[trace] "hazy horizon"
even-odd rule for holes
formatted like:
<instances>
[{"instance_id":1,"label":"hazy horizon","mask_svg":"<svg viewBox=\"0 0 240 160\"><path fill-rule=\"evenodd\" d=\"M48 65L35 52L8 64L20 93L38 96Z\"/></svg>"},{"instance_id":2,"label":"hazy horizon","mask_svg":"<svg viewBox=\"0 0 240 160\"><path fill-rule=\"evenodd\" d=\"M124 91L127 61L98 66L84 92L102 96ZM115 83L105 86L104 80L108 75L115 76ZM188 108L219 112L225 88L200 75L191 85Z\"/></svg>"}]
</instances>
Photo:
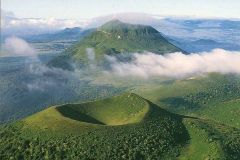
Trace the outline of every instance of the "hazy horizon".
<instances>
[{"instance_id":1,"label":"hazy horizon","mask_svg":"<svg viewBox=\"0 0 240 160\"><path fill-rule=\"evenodd\" d=\"M134 12L135 13L143 13L155 15L170 16L188 16L192 17L213 18L240 18L240 1L236 0L230 0L226 1L216 0L206 1L208 0L199 1L185 0L181 1L171 0L166 1L162 0L137 1L133 0L127 1L128 0L116 1L103 1L100 3L96 0L83 1L83 0L76 1L72 0L65 1L61 0L53 0L49 1L45 0L40 1L36 0L22 0L20 4L18 0L2 0L1 8L6 11L13 12L17 17L22 18L49 18L74 19L78 20L85 19L91 19L95 17L103 16L113 14Z\"/></svg>"}]
</instances>

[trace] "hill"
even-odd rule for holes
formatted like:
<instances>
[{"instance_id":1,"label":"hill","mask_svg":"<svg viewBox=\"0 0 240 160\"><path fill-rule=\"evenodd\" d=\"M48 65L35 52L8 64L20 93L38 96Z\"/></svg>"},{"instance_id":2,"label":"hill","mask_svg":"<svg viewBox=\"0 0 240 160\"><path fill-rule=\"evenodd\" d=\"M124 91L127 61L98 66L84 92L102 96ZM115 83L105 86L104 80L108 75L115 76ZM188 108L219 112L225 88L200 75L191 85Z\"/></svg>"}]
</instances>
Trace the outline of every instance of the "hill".
<instances>
[{"instance_id":1,"label":"hill","mask_svg":"<svg viewBox=\"0 0 240 160\"><path fill-rule=\"evenodd\" d=\"M81 157L83 159L157 159L161 157L164 159L175 157L180 153L181 148L188 139L188 134L182 122L181 117L161 109L149 101L134 94L126 93L121 95L97 101L79 104L68 104L49 108L6 127L1 130L0 147L1 158L6 158L19 156L28 159L37 159L37 155L51 159L72 159ZM8 140L12 142L6 144ZM16 143L16 145L11 145L11 143ZM15 152L11 151L18 150Z\"/></svg>"},{"instance_id":2,"label":"hill","mask_svg":"<svg viewBox=\"0 0 240 160\"><path fill-rule=\"evenodd\" d=\"M59 106L54 106L19 121L4 126L0 126L0 159L43 159L80 159L119 159L175 159L225 159L238 160L240 157L240 130L236 128L205 119L182 116L168 112L147 100L133 93L125 93L121 95L101 100L78 104L67 104Z\"/></svg>"},{"instance_id":3,"label":"hill","mask_svg":"<svg viewBox=\"0 0 240 160\"><path fill-rule=\"evenodd\" d=\"M240 102L240 77L237 75L228 74L228 75L211 74L207 76L203 76L193 77L190 79L186 79L173 81L169 83L156 86L156 84L149 85L145 85L143 89L139 88L137 93L144 97L145 97L160 106L170 111L175 113L197 117L206 118L231 126L238 128L240 128L240 114L239 110Z\"/></svg>"},{"instance_id":4,"label":"hill","mask_svg":"<svg viewBox=\"0 0 240 160\"><path fill-rule=\"evenodd\" d=\"M79 62L85 61L88 59L88 55L86 49L92 48L95 53L96 60L102 60L105 54L110 55L116 55L120 53L124 54L128 53L141 52L147 51L152 52L159 54L178 52L178 51L186 53L186 52L175 46L166 40L157 30L150 26L140 25L135 25L122 22L118 20L113 20L106 23L90 34L86 36L75 45L69 49L65 51L65 55L51 61L49 65L56 67L68 68L69 67L64 67L63 62L59 61L67 61L67 59L72 59Z\"/></svg>"},{"instance_id":5,"label":"hill","mask_svg":"<svg viewBox=\"0 0 240 160\"><path fill-rule=\"evenodd\" d=\"M63 127L62 126L65 122L74 123L72 124L83 126L85 125L90 126L95 126L96 124L101 125L112 125L110 126L118 125L122 125L132 123L136 123L142 121L147 113L149 112L149 106L147 102L143 99L133 94L124 94L122 95L102 100L79 104L68 104L60 106L52 107L41 112L33 115L23 120L27 127L32 126L30 127L38 126L42 129L48 128L53 129L53 124L57 124L58 129L53 130L62 130L62 128L68 128L67 131L68 133L71 129L71 126L67 125ZM59 121L63 121L62 125L58 125ZM76 125L74 129L74 131L77 127Z\"/></svg>"},{"instance_id":6,"label":"hill","mask_svg":"<svg viewBox=\"0 0 240 160\"><path fill-rule=\"evenodd\" d=\"M124 53L135 52L139 52L148 51L156 53L161 54L179 51L183 51L176 47L167 41L157 30L150 26L136 25L125 23L117 20L113 20L106 23L100 27L94 32L86 37L72 48L69 52L76 57L82 57L85 53L87 48L93 48L97 55L110 54Z\"/></svg>"}]
</instances>

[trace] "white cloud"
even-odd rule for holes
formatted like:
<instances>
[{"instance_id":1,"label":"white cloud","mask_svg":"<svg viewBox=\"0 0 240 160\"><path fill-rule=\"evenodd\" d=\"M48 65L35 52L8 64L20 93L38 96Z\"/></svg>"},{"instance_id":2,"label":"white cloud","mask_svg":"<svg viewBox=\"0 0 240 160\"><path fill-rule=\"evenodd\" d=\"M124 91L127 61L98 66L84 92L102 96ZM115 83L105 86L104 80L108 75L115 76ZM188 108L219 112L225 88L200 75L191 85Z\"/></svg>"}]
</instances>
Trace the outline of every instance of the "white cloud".
<instances>
[{"instance_id":1,"label":"white cloud","mask_svg":"<svg viewBox=\"0 0 240 160\"><path fill-rule=\"evenodd\" d=\"M93 48L86 48L86 54L88 58L88 59L90 62L94 62L95 60L95 52Z\"/></svg>"},{"instance_id":2,"label":"white cloud","mask_svg":"<svg viewBox=\"0 0 240 160\"><path fill-rule=\"evenodd\" d=\"M17 35L15 36L24 35L38 34L59 30L65 28L79 27L83 27L87 25L89 21L85 20L79 21L80 20L66 19L58 19L51 17L53 18L19 18L15 16L12 12L6 12L8 11L1 10L1 26L3 34L10 35Z\"/></svg>"},{"instance_id":3,"label":"white cloud","mask_svg":"<svg viewBox=\"0 0 240 160\"><path fill-rule=\"evenodd\" d=\"M80 22L79 22L75 20L64 19L46 18L48 19L36 18L25 18L21 19L13 18L15 19L10 19L4 23L4 28L15 27L27 26L43 28L54 28L59 29L68 27L72 28L71 27L83 26L85 24Z\"/></svg>"},{"instance_id":4,"label":"white cloud","mask_svg":"<svg viewBox=\"0 0 240 160\"><path fill-rule=\"evenodd\" d=\"M139 54L139 53L134 54L133 61L129 62L118 62L115 58L111 57L107 57L107 59L111 64L111 69L106 73L111 74L123 77L134 76L145 78L155 77L156 76L160 76L178 78L183 78L193 76L200 74L210 73L215 72L223 74L231 73L235 73L240 74L240 52L236 52L219 49L216 49L210 52L195 53L188 55L179 52L163 55L159 55L152 53Z\"/></svg>"},{"instance_id":5,"label":"white cloud","mask_svg":"<svg viewBox=\"0 0 240 160\"><path fill-rule=\"evenodd\" d=\"M35 51L27 42L22 39L15 37L10 37L6 39L4 43L3 48L6 52L5 54L10 55L20 55L35 56Z\"/></svg>"}]
</instances>

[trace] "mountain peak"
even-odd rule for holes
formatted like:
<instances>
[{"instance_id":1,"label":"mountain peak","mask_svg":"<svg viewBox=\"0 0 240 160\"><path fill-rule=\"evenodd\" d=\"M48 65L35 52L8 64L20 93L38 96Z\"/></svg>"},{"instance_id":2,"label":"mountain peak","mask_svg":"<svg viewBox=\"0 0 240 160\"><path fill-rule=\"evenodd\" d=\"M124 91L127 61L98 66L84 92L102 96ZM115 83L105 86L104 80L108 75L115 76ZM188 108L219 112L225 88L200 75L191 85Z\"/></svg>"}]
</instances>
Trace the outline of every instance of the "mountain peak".
<instances>
[{"instance_id":1,"label":"mountain peak","mask_svg":"<svg viewBox=\"0 0 240 160\"><path fill-rule=\"evenodd\" d=\"M131 53L142 52L147 51L159 54L169 53L176 52L184 52L179 48L170 43L167 39L162 36L157 30L150 26L142 25L130 24L122 22L118 20L113 20L106 23L90 34L86 36L78 43L69 49L67 51L71 58L75 60L83 63L88 61L88 57L86 55L86 48L93 48L97 57L98 57L97 61L101 62L103 60L104 62L104 54L111 55L115 55L121 53ZM61 64L64 64L64 68L71 68L69 64L61 60L55 59L50 62L51 66L63 68Z\"/></svg>"},{"instance_id":2,"label":"mountain peak","mask_svg":"<svg viewBox=\"0 0 240 160\"><path fill-rule=\"evenodd\" d=\"M125 22L123 22L118 19L113 19L109 21L104 24L112 24L110 23L115 24L123 24Z\"/></svg>"},{"instance_id":3,"label":"mountain peak","mask_svg":"<svg viewBox=\"0 0 240 160\"><path fill-rule=\"evenodd\" d=\"M126 23L125 23L117 19L113 19L103 24L102 27L111 26L124 25L128 24Z\"/></svg>"},{"instance_id":4,"label":"mountain peak","mask_svg":"<svg viewBox=\"0 0 240 160\"><path fill-rule=\"evenodd\" d=\"M123 22L117 19L113 19L113 20L107 22L100 27L99 30L110 32L115 32L115 31L119 32L123 32L126 33L130 31L132 31L140 33L148 33L148 34L152 33L156 34L156 33L158 34L159 32L157 30L150 26L135 24L131 24Z\"/></svg>"}]
</instances>

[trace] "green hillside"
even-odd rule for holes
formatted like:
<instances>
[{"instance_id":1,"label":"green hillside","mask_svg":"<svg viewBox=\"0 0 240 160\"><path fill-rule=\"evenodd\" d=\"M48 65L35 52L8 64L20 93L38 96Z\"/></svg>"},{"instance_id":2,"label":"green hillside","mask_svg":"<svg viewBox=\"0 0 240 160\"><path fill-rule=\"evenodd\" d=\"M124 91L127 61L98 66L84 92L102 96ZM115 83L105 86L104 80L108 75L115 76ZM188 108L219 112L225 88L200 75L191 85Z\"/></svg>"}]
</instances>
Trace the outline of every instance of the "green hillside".
<instances>
[{"instance_id":1,"label":"green hillside","mask_svg":"<svg viewBox=\"0 0 240 160\"><path fill-rule=\"evenodd\" d=\"M177 115L164 110L147 100L133 93L126 93L121 95L101 100L78 104L67 104L59 106L54 106L19 121L1 127L0 134L0 159L97 159L132 159L136 160L143 159L188 159L192 160L199 159L225 159L238 160L240 157L240 130L236 128L227 126L213 121Z\"/></svg>"},{"instance_id":2,"label":"green hillside","mask_svg":"<svg viewBox=\"0 0 240 160\"><path fill-rule=\"evenodd\" d=\"M23 120L26 128L31 127L39 127L36 129L42 129L59 130L66 129L68 133L72 128L74 133L78 129L82 130L82 126L87 127L91 126L94 127L100 127L97 125L106 125L111 126L128 124L135 123L143 121L144 117L146 117L150 109L148 102L142 98L136 95L132 94L124 94L122 95L102 100L79 104L68 104L60 106L55 107L51 107L38 113L31 116ZM63 123L66 126L62 127Z\"/></svg>"},{"instance_id":3,"label":"green hillside","mask_svg":"<svg viewBox=\"0 0 240 160\"><path fill-rule=\"evenodd\" d=\"M46 159L105 159L157 159L160 157L163 159L171 159L178 156L182 147L188 139L188 134L182 122L181 117L161 109L152 103L134 94L127 93L118 96L102 100L80 104L71 104L50 108L7 126L1 129L0 148L0 159L18 158L35 159L42 157Z\"/></svg>"},{"instance_id":4,"label":"green hillside","mask_svg":"<svg viewBox=\"0 0 240 160\"><path fill-rule=\"evenodd\" d=\"M183 160L195 160L210 159L233 160L238 160L240 157L240 130L233 127L229 127L229 126L214 122L214 121L207 120L187 117L183 119L184 124L188 131L190 138L190 139L178 158L178 159Z\"/></svg>"},{"instance_id":5,"label":"green hillside","mask_svg":"<svg viewBox=\"0 0 240 160\"><path fill-rule=\"evenodd\" d=\"M98 61L102 60L102 59L105 54L109 55L113 55L121 53L125 54L128 53L150 51L159 54L170 53L180 51L186 53L186 52L178 48L166 40L157 30L150 26L136 25L125 23L117 20L113 20L106 23L100 27L95 31L86 36L75 45L65 51L65 56L67 56L69 60L74 60L78 62L83 62L88 59L86 50L89 48L93 49L95 53L95 57ZM62 58L55 59L48 64L55 67L59 67L67 69L69 68L64 66L68 65L60 61L67 61L67 59Z\"/></svg>"},{"instance_id":6,"label":"green hillside","mask_svg":"<svg viewBox=\"0 0 240 160\"><path fill-rule=\"evenodd\" d=\"M233 127L240 128L240 100L240 80L239 76L233 75L228 75L210 74L209 76L197 77L190 79L186 79L173 81L168 84L158 84L160 85L153 84L145 85L142 87L136 89L139 94L157 104L161 107L173 112L180 114L210 119Z\"/></svg>"},{"instance_id":7,"label":"green hillside","mask_svg":"<svg viewBox=\"0 0 240 160\"><path fill-rule=\"evenodd\" d=\"M150 26L136 25L124 23L117 20L115 20L106 23L91 34L85 38L76 45L69 52L77 58L80 58L86 54L86 48L93 48L98 56L105 54L115 54L119 53L138 52L148 51L161 54L166 53L176 52L181 50L170 43L155 29Z\"/></svg>"}]
</instances>

